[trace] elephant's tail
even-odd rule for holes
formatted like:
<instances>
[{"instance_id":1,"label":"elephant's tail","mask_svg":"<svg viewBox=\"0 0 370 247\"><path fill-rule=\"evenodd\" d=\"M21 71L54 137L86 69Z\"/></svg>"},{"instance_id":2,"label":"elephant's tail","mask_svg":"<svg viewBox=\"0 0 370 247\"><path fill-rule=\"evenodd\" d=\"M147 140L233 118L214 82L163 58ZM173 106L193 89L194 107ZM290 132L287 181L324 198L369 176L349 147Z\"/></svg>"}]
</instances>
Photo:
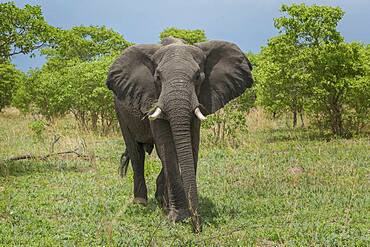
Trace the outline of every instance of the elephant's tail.
<instances>
[{"instance_id":1,"label":"elephant's tail","mask_svg":"<svg viewBox=\"0 0 370 247\"><path fill-rule=\"evenodd\" d=\"M130 160L130 158L128 154L127 147L124 152L121 156L119 169L119 173L121 177L122 177L126 176L129 162Z\"/></svg>"}]
</instances>

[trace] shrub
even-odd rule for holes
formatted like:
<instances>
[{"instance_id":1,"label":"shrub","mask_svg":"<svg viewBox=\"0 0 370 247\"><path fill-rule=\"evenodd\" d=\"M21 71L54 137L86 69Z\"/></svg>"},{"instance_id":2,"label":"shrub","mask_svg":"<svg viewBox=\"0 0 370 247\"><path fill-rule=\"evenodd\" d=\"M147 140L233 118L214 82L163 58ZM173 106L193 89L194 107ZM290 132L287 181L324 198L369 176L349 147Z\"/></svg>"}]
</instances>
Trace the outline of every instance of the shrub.
<instances>
[{"instance_id":1,"label":"shrub","mask_svg":"<svg viewBox=\"0 0 370 247\"><path fill-rule=\"evenodd\" d=\"M23 73L15 68L13 64L7 63L0 63L0 95L0 111L5 107L11 105L12 100L15 92L18 86L22 81L24 77Z\"/></svg>"}]
</instances>

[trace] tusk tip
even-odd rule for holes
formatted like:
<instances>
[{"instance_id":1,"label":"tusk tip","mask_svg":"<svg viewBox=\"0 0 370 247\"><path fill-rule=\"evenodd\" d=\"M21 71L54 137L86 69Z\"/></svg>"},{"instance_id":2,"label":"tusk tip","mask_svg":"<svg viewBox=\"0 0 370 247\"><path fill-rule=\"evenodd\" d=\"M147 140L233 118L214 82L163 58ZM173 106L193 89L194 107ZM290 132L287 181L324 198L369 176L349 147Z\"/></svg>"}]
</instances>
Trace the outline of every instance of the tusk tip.
<instances>
[{"instance_id":1,"label":"tusk tip","mask_svg":"<svg viewBox=\"0 0 370 247\"><path fill-rule=\"evenodd\" d=\"M195 114L198 119L202 121L206 120L206 118L201 112L199 108L196 108L195 110Z\"/></svg>"},{"instance_id":2,"label":"tusk tip","mask_svg":"<svg viewBox=\"0 0 370 247\"><path fill-rule=\"evenodd\" d=\"M158 106L155 111L151 114L148 116L148 118L151 122L152 121L158 118L162 111L161 110Z\"/></svg>"}]
</instances>

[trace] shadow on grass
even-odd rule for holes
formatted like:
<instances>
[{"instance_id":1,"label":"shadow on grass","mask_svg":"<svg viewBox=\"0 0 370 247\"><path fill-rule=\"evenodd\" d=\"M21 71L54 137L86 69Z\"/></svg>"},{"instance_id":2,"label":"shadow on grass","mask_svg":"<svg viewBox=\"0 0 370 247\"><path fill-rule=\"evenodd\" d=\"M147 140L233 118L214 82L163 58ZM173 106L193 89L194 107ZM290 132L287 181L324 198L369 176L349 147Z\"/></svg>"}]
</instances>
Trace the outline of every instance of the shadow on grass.
<instances>
[{"instance_id":1,"label":"shadow on grass","mask_svg":"<svg viewBox=\"0 0 370 247\"><path fill-rule=\"evenodd\" d=\"M203 222L207 224L217 225L219 221L215 220L219 217L219 211L217 208L217 207L213 201L207 197L201 196L200 197L200 212Z\"/></svg>"},{"instance_id":2,"label":"shadow on grass","mask_svg":"<svg viewBox=\"0 0 370 247\"><path fill-rule=\"evenodd\" d=\"M134 203L131 201L129 202L125 211L125 215L132 216L136 216L139 218L143 216L144 215L148 215L153 214L157 207L159 207L158 203L154 200L148 200L148 204L145 206L144 206L140 204Z\"/></svg>"},{"instance_id":3,"label":"shadow on grass","mask_svg":"<svg viewBox=\"0 0 370 247\"><path fill-rule=\"evenodd\" d=\"M323 133L319 131L314 130L307 128L298 128L294 129L290 128L281 128L277 129L270 129L262 131L261 132L265 137L265 142L268 143L289 142L290 141L325 141L329 142L336 137L331 134L327 133Z\"/></svg>"},{"instance_id":4,"label":"shadow on grass","mask_svg":"<svg viewBox=\"0 0 370 247\"><path fill-rule=\"evenodd\" d=\"M204 224L218 225L218 223L217 219L219 216L219 211L214 203L209 198L201 196L200 199L200 213ZM160 208L163 214L164 219L166 216L166 212L164 208L158 203L156 199L150 199L149 198L148 203L146 206L138 205L140 204L129 203L125 213L128 215L144 215L151 214L157 209L155 208Z\"/></svg>"}]
</instances>

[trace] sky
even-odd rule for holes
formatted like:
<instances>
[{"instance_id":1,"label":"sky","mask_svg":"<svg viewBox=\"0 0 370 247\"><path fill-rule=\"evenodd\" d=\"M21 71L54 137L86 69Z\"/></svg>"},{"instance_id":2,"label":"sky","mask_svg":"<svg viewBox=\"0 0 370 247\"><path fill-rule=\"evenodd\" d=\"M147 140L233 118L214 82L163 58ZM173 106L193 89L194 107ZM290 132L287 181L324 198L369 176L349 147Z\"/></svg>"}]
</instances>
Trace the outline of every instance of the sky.
<instances>
[{"instance_id":1,"label":"sky","mask_svg":"<svg viewBox=\"0 0 370 247\"><path fill-rule=\"evenodd\" d=\"M345 12L344 17L337 27L348 42L353 41L359 41L363 43L370 43L370 0L308 0L304 1L296 0L185 0L69 0L33 0L29 1L15 0L17 7L22 7L26 4L38 5L42 7L43 14L47 22L54 26L66 29L79 25L105 25L120 33L128 41L136 43L158 43L160 31L168 27L174 27L186 29L203 29L208 39L224 40L234 42L244 51L258 52L267 42L270 37L275 36L277 32L273 25L273 19L280 16L279 8L283 4L300 3L337 6L341 7ZM31 58L27 55L19 55L12 59L17 67L25 71L32 67L40 67L46 60L39 56ZM0 0L0 3L7 2Z\"/></svg>"}]
</instances>

